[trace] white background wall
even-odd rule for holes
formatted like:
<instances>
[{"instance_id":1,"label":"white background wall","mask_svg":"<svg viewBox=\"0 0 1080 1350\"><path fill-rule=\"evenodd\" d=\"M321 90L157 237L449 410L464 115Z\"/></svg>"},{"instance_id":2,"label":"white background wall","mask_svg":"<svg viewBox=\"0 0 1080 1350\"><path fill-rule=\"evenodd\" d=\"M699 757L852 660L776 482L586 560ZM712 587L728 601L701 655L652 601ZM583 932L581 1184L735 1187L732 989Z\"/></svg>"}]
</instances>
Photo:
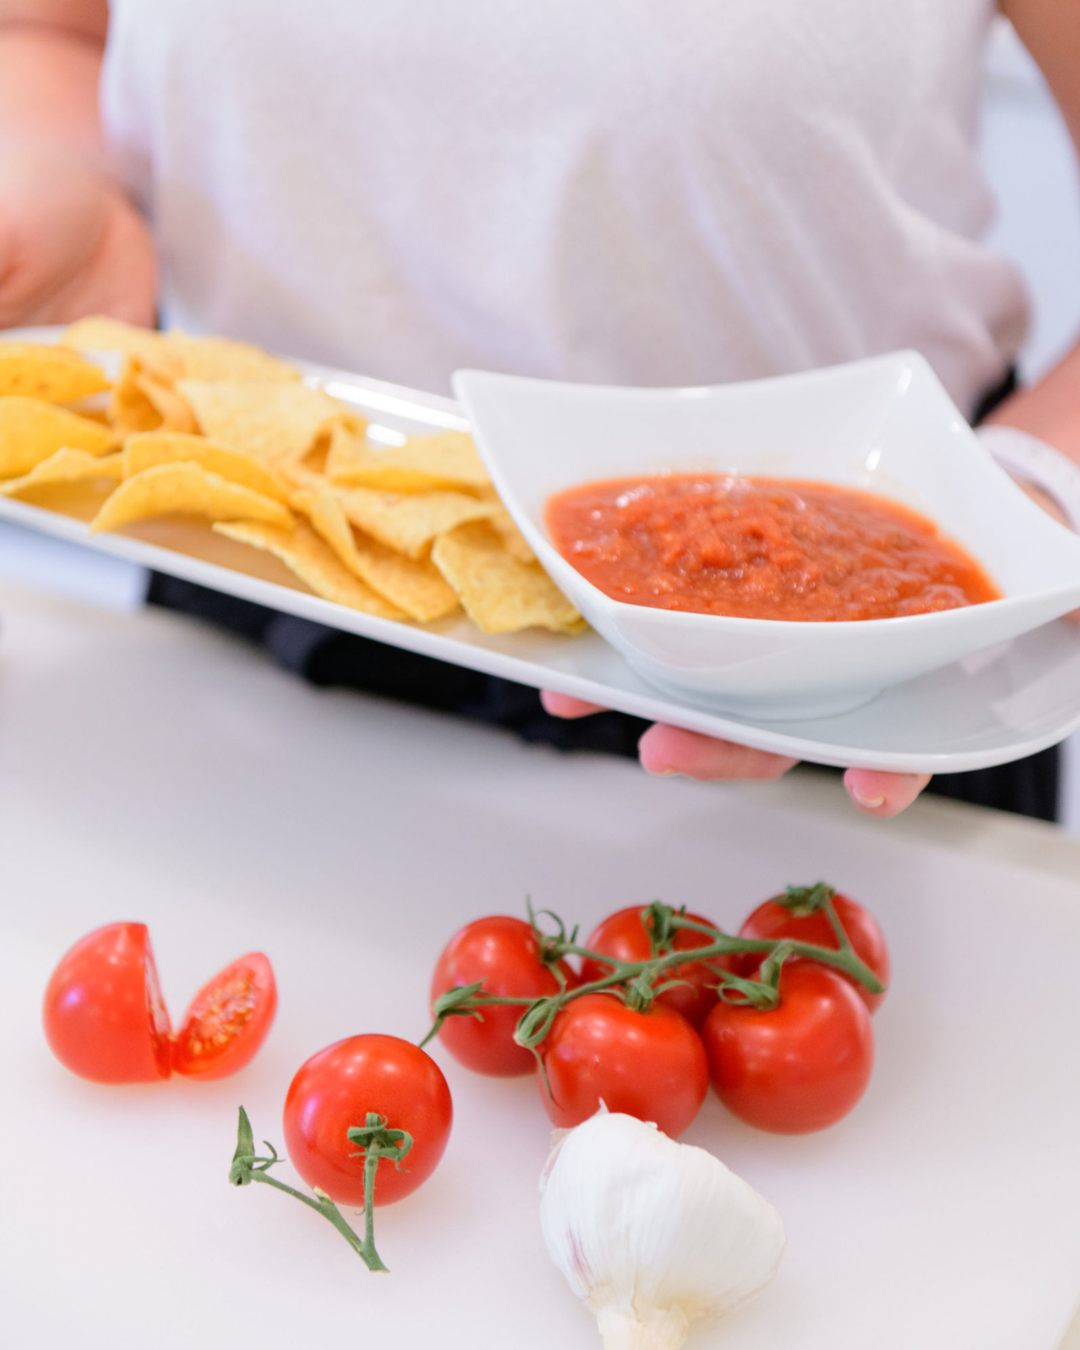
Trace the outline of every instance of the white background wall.
<instances>
[{"instance_id":1,"label":"white background wall","mask_svg":"<svg viewBox=\"0 0 1080 1350\"><path fill-rule=\"evenodd\" d=\"M1021 357L1021 377L1030 380L1048 367L1080 335L1080 176L1070 139L1039 72L1004 20L999 23L990 51L983 135L983 163L999 197L1000 213L990 238L1017 259L1027 278L1034 305L1033 323ZM1080 732L1066 745L1063 825L1080 835Z\"/></svg>"}]
</instances>

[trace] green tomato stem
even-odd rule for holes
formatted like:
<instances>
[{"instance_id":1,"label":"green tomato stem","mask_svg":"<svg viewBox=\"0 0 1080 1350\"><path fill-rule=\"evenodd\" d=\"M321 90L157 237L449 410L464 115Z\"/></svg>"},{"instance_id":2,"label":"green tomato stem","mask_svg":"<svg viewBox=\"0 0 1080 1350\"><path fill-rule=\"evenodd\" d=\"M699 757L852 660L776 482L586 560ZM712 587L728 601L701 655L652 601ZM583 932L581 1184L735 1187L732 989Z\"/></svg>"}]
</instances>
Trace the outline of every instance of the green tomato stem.
<instances>
[{"instance_id":1,"label":"green tomato stem","mask_svg":"<svg viewBox=\"0 0 1080 1350\"><path fill-rule=\"evenodd\" d=\"M360 1146L360 1152L351 1156L364 1157L364 1193L365 1235L359 1252L371 1271L387 1271L374 1245L374 1192L378 1163L383 1158L391 1160L399 1171L402 1159L409 1153L414 1141L407 1131L387 1128L387 1118L369 1111L364 1127L351 1127L346 1131L349 1141Z\"/></svg>"},{"instance_id":2,"label":"green tomato stem","mask_svg":"<svg viewBox=\"0 0 1080 1350\"><path fill-rule=\"evenodd\" d=\"M448 990L434 1002L435 1022L420 1045L435 1037L448 1016L482 1016L485 1006L521 1006L524 1010L513 1037L518 1044L533 1051L544 1040L561 1008L586 994L610 991L624 998L633 1009L645 1012L665 985L656 977L685 964L704 962L737 952L763 955L761 979L751 981L715 968L719 996L726 1001L744 1003L767 1012L778 1004L781 966L792 955L822 963L850 977L876 995L885 992L885 985L856 953L834 908L832 887L819 883L811 888L788 888L787 896L799 898L799 913L825 912L838 943L838 949L801 941L742 938L726 934L710 925L693 920L657 901L642 910L642 919L650 935L651 954L649 960L632 962L598 953L576 943L576 927L568 937L561 919L547 910L559 929L555 935L539 933L544 959L560 976L560 992L539 998L492 995L485 992L481 982ZM609 967L609 974L569 990L555 963L567 956L576 956ZM670 949L680 928L698 932L712 939L708 944L678 952ZM537 916L529 904L528 913L535 929Z\"/></svg>"},{"instance_id":3,"label":"green tomato stem","mask_svg":"<svg viewBox=\"0 0 1080 1350\"><path fill-rule=\"evenodd\" d=\"M373 1194L375 1175L380 1157L389 1157L397 1166L412 1146L412 1138L406 1132L386 1129L386 1119L368 1112L365 1127L351 1127L347 1133L350 1141L364 1144L365 1234L363 1240L350 1226L332 1199L318 1188L313 1188L315 1199L268 1174L269 1168L281 1161L273 1145L263 1140L270 1156L260 1156L255 1153L252 1129L245 1108L239 1106L238 1139L229 1174L230 1183L240 1186L256 1183L266 1184L293 1197L328 1220L361 1258L371 1272L387 1272L374 1246L373 1223Z\"/></svg>"}]
</instances>

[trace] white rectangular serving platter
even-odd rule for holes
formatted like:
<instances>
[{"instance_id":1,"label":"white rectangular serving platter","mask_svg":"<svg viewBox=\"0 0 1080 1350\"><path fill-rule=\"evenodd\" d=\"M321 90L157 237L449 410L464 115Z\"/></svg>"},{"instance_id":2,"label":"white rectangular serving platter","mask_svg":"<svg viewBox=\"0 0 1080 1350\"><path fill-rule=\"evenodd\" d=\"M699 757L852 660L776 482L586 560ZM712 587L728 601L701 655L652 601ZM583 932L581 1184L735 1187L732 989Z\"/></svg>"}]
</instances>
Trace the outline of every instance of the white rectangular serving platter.
<instances>
[{"instance_id":1,"label":"white rectangular serving platter","mask_svg":"<svg viewBox=\"0 0 1080 1350\"><path fill-rule=\"evenodd\" d=\"M522 913L526 893L589 931L608 911L661 896L734 927L756 902L786 883L829 878L874 909L891 942L894 984L874 1021L877 1061L868 1094L849 1118L819 1135L781 1138L740 1125L711 1093L686 1139L717 1154L777 1206L790 1239L777 1279L758 1300L712 1332L694 1333L685 1350L1057 1350L1080 1294L1080 984L1080 846L1049 828L929 801L892 823L857 816L838 784L813 775L768 785L714 785L652 778L614 756L563 756L484 727L362 696L309 688L247 647L161 612L116 616L4 587L0 717L0 1056L5 1094L0 1143L6 1166L0 1222L0 1345L5 1350L174 1350L248 1345L277 1350L330 1346L400 1350L599 1350L595 1325L547 1259L539 1230L537 1182L551 1130L532 1079L490 1080L466 1072L435 1044L455 1101L455 1124L445 1159L422 1189L378 1215L380 1249L392 1274L372 1277L326 1222L268 1188L231 1189L226 1182L238 1102L248 1107L257 1136L282 1145L281 1110L290 1076L312 1052L363 1030L421 1038L431 969L449 934L481 913ZM281 994L277 1021L259 1056L234 1079L109 1088L78 1081L51 1058L40 1031L39 1000L53 965L77 936L121 917L149 923L166 999L175 1019L199 985L243 950L263 949L274 963Z\"/></svg>"},{"instance_id":2,"label":"white rectangular serving platter","mask_svg":"<svg viewBox=\"0 0 1080 1350\"><path fill-rule=\"evenodd\" d=\"M594 632L571 637L534 630L505 635L486 635L461 616L422 626L387 621L320 599L295 580L277 560L178 521L150 521L123 534L90 534L84 521L0 496L1 518L216 590L382 642L533 687L563 692L611 709L825 765L936 773L972 770L1012 760L1056 744L1080 726L1080 630L1061 621L962 662L888 690L863 708L831 718L767 722L720 714L658 693L634 674L621 656ZM454 400L299 361L308 381L369 417L376 440L392 443L396 436L469 428ZM0 337L55 342L59 328L11 330Z\"/></svg>"}]
</instances>

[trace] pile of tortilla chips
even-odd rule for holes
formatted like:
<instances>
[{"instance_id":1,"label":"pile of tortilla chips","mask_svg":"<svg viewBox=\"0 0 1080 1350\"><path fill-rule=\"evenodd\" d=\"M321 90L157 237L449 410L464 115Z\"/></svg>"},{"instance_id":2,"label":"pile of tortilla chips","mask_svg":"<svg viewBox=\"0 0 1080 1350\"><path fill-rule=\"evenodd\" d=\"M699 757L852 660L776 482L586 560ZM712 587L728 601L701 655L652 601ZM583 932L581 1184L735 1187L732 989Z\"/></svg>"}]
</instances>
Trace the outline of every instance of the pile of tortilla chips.
<instances>
[{"instance_id":1,"label":"pile of tortilla chips","mask_svg":"<svg viewBox=\"0 0 1080 1350\"><path fill-rule=\"evenodd\" d=\"M580 615L547 577L496 495L470 437L461 431L414 437L387 449L368 440L366 420L347 405L304 383L299 371L253 346L220 338L148 331L105 318L87 318L66 329L59 347L0 342L0 493L47 505L49 487L86 483L102 494L90 531L115 530L156 517L186 517L251 548L275 554L315 595L382 618L426 623L463 610L483 632L500 633L536 626L569 633L584 627ZM119 371L114 383L84 353L118 353Z\"/></svg>"}]
</instances>

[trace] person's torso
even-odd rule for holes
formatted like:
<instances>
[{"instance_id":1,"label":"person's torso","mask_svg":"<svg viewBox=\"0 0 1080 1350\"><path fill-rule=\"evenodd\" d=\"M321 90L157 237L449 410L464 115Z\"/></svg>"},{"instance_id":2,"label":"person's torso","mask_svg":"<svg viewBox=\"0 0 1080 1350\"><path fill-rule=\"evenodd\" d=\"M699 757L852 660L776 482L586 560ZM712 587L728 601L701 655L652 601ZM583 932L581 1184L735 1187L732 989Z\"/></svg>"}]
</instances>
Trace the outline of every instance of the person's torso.
<instances>
[{"instance_id":1,"label":"person's torso","mask_svg":"<svg viewBox=\"0 0 1080 1350\"><path fill-rule=\"evenodd\" d=\"M162 260L162 305L168 320L249 338L273 348L444 392L454 367L470 365L572 379L644 384L712 383L806 368L908 345L922 349L965 410L999 377L1018 344L1025 316L1022 289L1012 266L977 241L992 211L973 148L988 0L593 0L460 0L321 0L114 0L102 98L108 134L154 221Z\"/></svg>"}]
</instances>

